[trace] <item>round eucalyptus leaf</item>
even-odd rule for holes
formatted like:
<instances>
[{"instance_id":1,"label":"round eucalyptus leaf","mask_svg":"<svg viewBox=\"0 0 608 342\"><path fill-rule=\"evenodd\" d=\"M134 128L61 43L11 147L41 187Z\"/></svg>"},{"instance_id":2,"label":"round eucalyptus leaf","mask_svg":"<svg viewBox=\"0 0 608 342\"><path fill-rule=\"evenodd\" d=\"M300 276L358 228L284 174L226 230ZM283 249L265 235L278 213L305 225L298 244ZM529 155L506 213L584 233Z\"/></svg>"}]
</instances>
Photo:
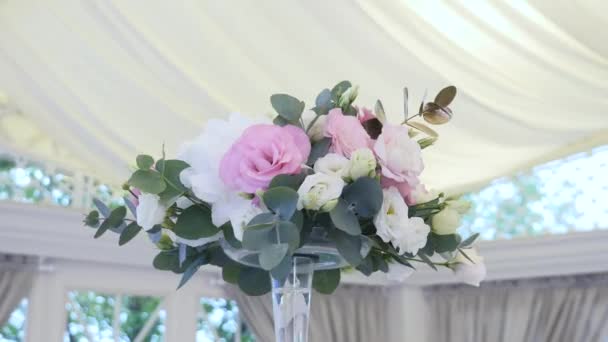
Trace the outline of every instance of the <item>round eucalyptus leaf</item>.
<instances>
[{"instance_id":1,"label":"round eucalyptus leaf","mask_svg":"<svg viewBox=\"0 0 608 342\"><path fill-rule=\"evenodd\" d=\"M263 194L262 198L267 207L275 213L278 214L281 219L290 220L297 208L298 196L297 192L291 188L284 186L279 186L268 190Z\"/></svg>"},{"instance_id":2,"label":"round eucalyptus leaf","mask_svg":"<svg viewBox=\"0 0 608 342\"><path fill-rule=\"evenodd\" d=\"M274 230L270 234L271 238L273 239L273 243L287 243L289 246L289 252L292 253L299 247L300 239L300 232L296 225L292 222L288 221L281 221L275 226Z\"/></svg>"},{"instance_id":3,"label":"round eucalyptus leaf","mask_svg":"<svg viewBox=\"0 0 608 342\"><path fill-rule=\"evenodd\" d=\"M368 177L361 177L351 184L345 187L342 194L343 199L345 200L349 207L352 207L355 213L361 217L370 218L374 216L381 208L383 200L383 196L382 189L379 182L376 179Z\"/></svg>"},{"instance_id":4,"label":"round eucalyptus leaf","mask_svg":"<svg viewBox=\"0 0 608 342\"><path fill-rule=\"evenodd\" d=\"M270 99L272 105L275 110L282 118L291 123L299 122L298 121L305 107L305 103L292 96L285 94L273 94Z\"/></svg>"},{"instance_id":5,"label":"round eucalyptus leaf","mask_svg":"<svg viewBox=\"0 0 608 342\"><path fill-rule=\"evenodd\" d=\"M290 255L286 254L279 264L273 268L270 273L273 279L277 280L280 284L284 284L285 281L289 275L292 268L292 259Z\"/></svg>"},{"instance_id":6,"label":"round eucalyptus leaf","mask_svg":"<svg viewBox=\"0 0 608 342\"><path fill-rule=\"evenodd\" d=\"M128 181L128 184L133 187L140 189L144 193L158 194L165 190L167 186L160 173L150 170L141 170L141 169L134 172Z\"/></svg>"},{"instance_id":7,"label":"round eucalyptus leaf","mask_svg":"<svg viewBox=\"0 0 608 342\"><path fill-rule=\"evenodd\" d=\"M461 241L461 237L457 234L443 235L432 233L429 236L435 252L437 253L441 253L453 251L457 249Z\"/></svg>"},{"instance_id":8,"label":"round eucalyptus leaf","mask_svg":"<svg viewBox=\"0 0 608 342\"><path fill-rule=\"evenodd\" d=\"M222 276L224 281L231 284L237 284L238 282L239 276L242 268L240 264L236 262L230 262L223 266L222 271Z\"/></svg>"},{"instance_id":9,"label":"round eucalyptus leaf","mask_svg":"<svg viewBox=\"0 0 608 342\"><path fill-rule=\"evenodd\" d=\"M314 273L313 282L313 288L318 292L324 294L331 294L335 291L338 286L340 282L341 277L341 273L339 269L332 269L334 270L318 271Z\"/></svg>"},{"instance_id":10,"label":"round eucalyptus leaf","mask_svg":"<svg viewBox=\"0 0 608 342\"><path fill-rule=\"evenodd\" d=\"M338 230L331 230L330 233L330 238L334 241L339 252L346 261L350 264L355 267L359 265L363 261L362 248L362 241L360 236L354 236L350 235Z\"/></svg>"},{"instance_id":11,"label":"round eucalyptus leaf","mask_svg":"<svg viewBox=\"0 0 608 342\"><path fill-rule=\"evenodd\" d=\"M297 190L303 182L306 176L307 175L303 173L295 175L289 175L283 174L275 176L270 183L269 188L283 187L287 187L292 189Z\"/></svg>"},{"instance_id":12,"label":"round eucalyptus leaf","mask_svg":"<svg viewBox=\"0 0 608 342\"><path fill-rule=\"evenodd\" d=\"M119 240L119 245L121 246L127 243L131 240L141 231L142 227L141 227L136 223L138 222L132 222L128 225L127 225L120 235Z\"/></svg>"},{"instance_id":13,"label":"round eucalyptus leaf","mask_svg":"<svg viewBox=\"0 0 608 342\"><path fill-rule=\"evenodd\" d=\"M154 164L154 160L151 156L141 154L143 155L138 155L136 158L136 163L139 169L145 170L149 170L153 165Z\"/></svg>"},{"instance_id":14,"label":"round eucalyptus leaf","mask_svg":"<svg viewBox=\"0 0 608 342\"><path fill-rule=\"evenodd\" d=\"M178 254L173 251L163 251L156 255L156 256L153 260L153 266L157 269L167 271L172 271L176 270L180 268Z\"/></svg>"},{"instance_id":15,"label":"round eucalyptus leaf","mask_svg":"<svg viewBox=\"0 0 608 342\"><path fill-rule=\"evenodd\" d=\"M275 244L264 247L261 251L259 257L260 266L265 270L269 271L279 265L287 253L290 246L286 243L282 243L280 244Z\"/></svg>"},{"instance_id":16,"label":"round eucalyptus leaf","mask_svg":"<svg viewBox=\"0 0 608 342\"><path fill-rule=\"evenodd\" d=\"M239 274L238 284L240 289L245 293L250 296L258 296L263 295L271 291L271 287L270 278L268 272L261 269L249 267L244 267Z\"/></svg>"},{"instance_id":17,"label":"round eucalyptus leaf","mask_svg":"<svg viewBox=\"0 0 608 342\"><path fill-rule=\"evenodd\" d=\"M268 225L260 225L248 227L244 230L242 244L243 248L250 250L259 250L274 243L275 240L274 235L274 225Z\"/></svg>"},{"instance_id":18,"label":"round eucalyptus leaf","mask_svg":"<svg viewBox=\"0 0 608 342\"><path fill-rule=\"evenodd\" d=\"M209 209L196 205L192 205L186 209L178 216L177 221L172 231L178 236L185 239L194 240L206 237L210 237L218 233L221 230L213 224L211 218L211 213Z\"/></svg>"},{"instance_id":19,"label":"round eucalyptus leaf","mask_svg":"<svg viewBox=\"0 0 608 342\"><path fill-rule=\"evenodd\" d=\"M361 230L358 218L349 208L348 204L343 200L339 200L337 205L329 212L330 216L333 223L338 229L347 233L353 235L357 236L361 234Z\"/></svg>"},{"instance_id":20,"label":"round eucalyptus leaf","mask_svg":"<svg viewBox=\"0 0 608 342\"><path fill-rule=\"evenodd\" d=\"M326 137L312 144L311 151L309 157L307 161L307 165L313 166L316 161L320 158L324 156L328 153L331 143L331 139Z\"/></svg>"},{"instance_id":21,"label":"round eucalyptus leaf","mask_svg":"<svg viewBox=\"0 0 608 342\"><path fill-rule=\"evenodd\" d=\"M434 102L440 106L445 107L449 106L454 99L457 93L457 88L454 86L449 86L445 88L444 88L437 94Z\"/></svg>"},{"instance_id":22,"label":"round eucalyptus leaf","mask_svg":"<svg viewBox=\"0 0 608 342\"><path fill-rule=\"evenodd\" d=\"M333 87L331 91L332 99L335 103L337 103L342 95L345 91L352 87L352 85L350 81L345 80L340 82Z\"/></svg>"}]
</instances>

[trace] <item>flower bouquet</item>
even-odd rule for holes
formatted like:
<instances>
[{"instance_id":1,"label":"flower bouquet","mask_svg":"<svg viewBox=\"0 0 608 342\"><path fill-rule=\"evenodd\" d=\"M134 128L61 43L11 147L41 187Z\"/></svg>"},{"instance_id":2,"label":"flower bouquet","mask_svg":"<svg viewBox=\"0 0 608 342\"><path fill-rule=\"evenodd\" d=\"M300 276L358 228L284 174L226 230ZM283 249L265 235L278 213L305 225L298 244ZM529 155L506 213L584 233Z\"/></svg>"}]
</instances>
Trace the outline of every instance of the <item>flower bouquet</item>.
<instances>
[{"instance_id":1,"label":"flower bouquet","mask_svg":"<svg viewBox=\"0 0 608 342\"><path fill-rule=\"evenodd\" d=\"M356 270L368 276L375 272L387 272L395 266L412 268L417 263L450 268L466 282L477 284L486 275L482 260L471 247L477 235L463 239L456 232L461 216L468 208L467 202L425 189L419 179L424 167L421 151L437 141L437 134L420 120L434 125L447 123L453 115L449 107L456 95L456 87L450 86L440 91L432 102L422 102L417 113L409 117L405 90L405 119L400 125L388 122L381 102L377 101L373 110L353 105L359 89L346 80L331 88L322 90L316 98L314 107L304 115L305 103L287 94L272 94L270 101L277 115L274 119L251 119L233 113L227 120L209 120L202 135L182 147L176 159L161 158L157 160L147 154L136 157L137 168L124 186L132 195L125 198L125 204L110 211L102 202L95 201L97 208L86 216L85 224L96 229L95 238L110 230L120 234L119 244L124 245L144 229L160 251L153 261L154 268L183 275L179 287L186 283L201 266L209 264L221 267L224 281L238 285L243 292L252 296L273 292L276 334L279 341L306 341L311 288L323 294L330 294L339 286L342 270Z\"/></svg>"}]
</instances>

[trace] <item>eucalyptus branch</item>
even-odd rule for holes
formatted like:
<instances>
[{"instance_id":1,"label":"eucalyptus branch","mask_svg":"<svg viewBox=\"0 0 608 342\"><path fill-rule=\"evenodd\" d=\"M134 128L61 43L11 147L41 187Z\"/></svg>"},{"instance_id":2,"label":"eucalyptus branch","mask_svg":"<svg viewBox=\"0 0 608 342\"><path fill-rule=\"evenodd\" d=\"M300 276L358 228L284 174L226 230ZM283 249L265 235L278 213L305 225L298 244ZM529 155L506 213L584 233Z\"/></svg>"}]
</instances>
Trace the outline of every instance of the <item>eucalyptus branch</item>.
<instances>
[{"instance_id":1,"label":"eucalyptus branch","mask_svg":"<svg viewBox=\"0 0 608 342\"><path fill-rule=\"evenodd\" d=\"M315 118L313 118L306 128L306 132L307 134L312 127L313 127L316 122L321 116L322 115L317 114Z\"/></svg>"}]
</instances>

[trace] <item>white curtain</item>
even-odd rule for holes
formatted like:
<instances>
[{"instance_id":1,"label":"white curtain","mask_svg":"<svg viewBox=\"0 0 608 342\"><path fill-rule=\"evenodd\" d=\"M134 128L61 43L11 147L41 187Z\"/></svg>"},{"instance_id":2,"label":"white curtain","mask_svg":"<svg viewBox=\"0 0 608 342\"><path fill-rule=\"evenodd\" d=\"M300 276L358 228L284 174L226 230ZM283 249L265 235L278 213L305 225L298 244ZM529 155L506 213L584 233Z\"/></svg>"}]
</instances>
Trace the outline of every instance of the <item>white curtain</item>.
<instances>
[{"instance_id":1,"label":"white curtain","mask_svg":"<svg viewBox=\"0 0 608 342\"><path fill-rule=\"evenodd\" d=\"M431 341L476 342L602 342L608 341L608 275L591 275L559 278L487 283L479 289L461 286L438 286L427 289L426 294L431 307Z\"/></svg>"},{"instance_id":2,"label":"white curtain","mask_svg":"<svg viewBox=\"0 0 608 342\"><path fill-rule=\"evenodd\" d=\"M314 292L312 297L310 330L309 341L314 342L368 342L375 341L382 342L391 340L391 332L390 327L392 308L390 298L394 290L378 287L349 285L340 287L332 296L327 296ZM272 300L270 296L252 297L247 296L234 287L229 287L227 291L229 296L236 299L242 315L258 339L263 342L274 342L274 335L272 320Z\"/></svg>"},{"instance_id":3,"label":"white curtain","mask_svg":"<svg viewBox=\"0 0 608 342\"><path fill-rule=\"evenodd\" d=\"M34 273L29 266L24 263L27 258L15 256L0 255L0 326L3 326L8 320L11 314L21 301L25 297L29 294L33 281Z\"/></svg>"}]
</instances>

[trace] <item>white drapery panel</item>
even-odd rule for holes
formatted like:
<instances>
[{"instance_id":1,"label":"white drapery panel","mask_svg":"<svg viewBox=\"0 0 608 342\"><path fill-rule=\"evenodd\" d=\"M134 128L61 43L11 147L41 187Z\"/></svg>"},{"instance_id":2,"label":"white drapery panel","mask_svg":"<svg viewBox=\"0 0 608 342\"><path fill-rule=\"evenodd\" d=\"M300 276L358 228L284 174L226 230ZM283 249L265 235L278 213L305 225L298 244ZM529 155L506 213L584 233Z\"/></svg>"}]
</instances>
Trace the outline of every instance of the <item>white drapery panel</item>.
<instances>
[{"instance_id":1,"label":"white drapery panel","mask_svg":"<svg viewBox=\"0 0 608 342\"><path fill-rule=\"evenodd\" d=\"M461 286L450 287L440 286L427 290L433 324L430 331L431 341L478 342L492 341L501 342L571 342L596 342L605 341L608 337L608 275L584 275L561 278L551 278L535 280L523 280L510 282L484 283L480 289Z\"/></svg>"},{"instance_id":2,"label":"white drapery panel","mask_svg":"<svg viewBox=\"0 0 608 342\"><path fill-rule=\"evenodd\" d=\"M395 124L401 117L401 87L409 85L413 110L426 89L432 94L446 84L455 84L460 91L452 124L439 128L442 140L426 152L425 181L435 187L461 189L565 153L608 142L608 51L605 24L608 19L608 2L587 0L574 3L566 0L502 1L267 1L220 1L22 0L0 1L0 90L19 111L5 111L0 117L0 143L13 149L85 171L110 182L121 182L135 153L144 152L159 155L162 141L173 154L182 140L195 136L207 119L238 110L253 116L270 113L269 94L287 92L311 103L319 90L346 78L361 86L360 104L372 106L377 97L381 97Z\"/></svg>"}]
</instances>

